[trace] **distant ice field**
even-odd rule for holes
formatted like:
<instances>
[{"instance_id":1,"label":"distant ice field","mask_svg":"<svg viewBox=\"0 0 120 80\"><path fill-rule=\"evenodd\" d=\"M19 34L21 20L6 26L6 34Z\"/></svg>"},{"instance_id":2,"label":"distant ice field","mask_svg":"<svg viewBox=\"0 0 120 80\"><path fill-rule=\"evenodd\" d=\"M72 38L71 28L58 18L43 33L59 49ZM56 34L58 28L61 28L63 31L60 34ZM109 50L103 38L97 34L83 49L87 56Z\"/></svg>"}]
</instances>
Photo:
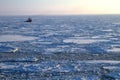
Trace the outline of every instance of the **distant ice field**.
<instances>
[{"instance_id":1,"label":"distant ice field","mask_svg":"<svg viewBox=\"0 0 120 80\"><path fill-rule=\"evenodd\" d=\"M36 52L44 54L48 54L60 52L63 53L109 53L119 53L120 51L120 15L82 15L78 16L31 16L34 22L30 23L23 22L29 17L25 16L12 16L0 17L0 52Z\"/></svg>"}]
</instances>

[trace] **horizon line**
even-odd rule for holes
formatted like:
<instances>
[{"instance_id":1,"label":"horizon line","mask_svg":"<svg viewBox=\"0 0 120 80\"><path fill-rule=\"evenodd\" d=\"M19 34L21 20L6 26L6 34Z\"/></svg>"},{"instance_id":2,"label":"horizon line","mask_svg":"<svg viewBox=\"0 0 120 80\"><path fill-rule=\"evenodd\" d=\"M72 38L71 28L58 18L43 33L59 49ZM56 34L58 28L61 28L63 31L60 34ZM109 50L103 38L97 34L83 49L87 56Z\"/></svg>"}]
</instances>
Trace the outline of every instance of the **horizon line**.
<instances>
[{"instance_id":1,"label":"horizon line","mask_svg":"<svg viewBox=\"0 0 120 80\"><path fill-rule=\"evenodd\" d=\"M17 14L13 15L15 14L12 14L8 15L0 15L1 16L74 16L87 15L120 15L120 14L30 14L32 15L28 14L21 14L23 15L19 14Z\"/></svg>"}]
</instances>

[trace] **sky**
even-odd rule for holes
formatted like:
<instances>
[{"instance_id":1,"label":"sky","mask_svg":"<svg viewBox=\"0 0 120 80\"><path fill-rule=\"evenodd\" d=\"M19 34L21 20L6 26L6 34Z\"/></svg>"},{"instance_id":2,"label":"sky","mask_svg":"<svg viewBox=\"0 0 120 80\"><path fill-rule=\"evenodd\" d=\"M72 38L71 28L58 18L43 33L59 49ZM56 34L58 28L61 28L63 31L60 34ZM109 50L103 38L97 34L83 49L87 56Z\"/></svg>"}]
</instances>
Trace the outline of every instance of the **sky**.
<instances>
[{"instance_id":1,"label":"sky","mask_svg":"<svg viewBox=\"0 0 120 80\"><path fill-rule=\"evenodd\" d=\"M72 15L77 14L77 15L80 14L120 14L120 0L0 0L0 15L59 15L74 14Z\"/></svg>"}]
</instances>

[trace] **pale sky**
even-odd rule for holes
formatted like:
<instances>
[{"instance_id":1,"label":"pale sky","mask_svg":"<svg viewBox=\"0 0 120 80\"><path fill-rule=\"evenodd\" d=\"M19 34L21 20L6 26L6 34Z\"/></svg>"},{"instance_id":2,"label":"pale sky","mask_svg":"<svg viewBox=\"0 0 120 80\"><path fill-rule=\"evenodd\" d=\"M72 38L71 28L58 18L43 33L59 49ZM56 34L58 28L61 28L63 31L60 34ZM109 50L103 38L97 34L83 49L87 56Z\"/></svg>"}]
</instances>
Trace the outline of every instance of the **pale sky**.
<instances>
[{"instance_id":1,"label":"pale sky","mask_svg":"<svg viewBox=\"0 0 120 80\"><path fill-rule=\"evenodd\" d=\"M52 15L56 14L60 15L69 14L120 14L120 0L0 0L0 15L49 15L53 14Z\"/></svg>"}]
</instances>

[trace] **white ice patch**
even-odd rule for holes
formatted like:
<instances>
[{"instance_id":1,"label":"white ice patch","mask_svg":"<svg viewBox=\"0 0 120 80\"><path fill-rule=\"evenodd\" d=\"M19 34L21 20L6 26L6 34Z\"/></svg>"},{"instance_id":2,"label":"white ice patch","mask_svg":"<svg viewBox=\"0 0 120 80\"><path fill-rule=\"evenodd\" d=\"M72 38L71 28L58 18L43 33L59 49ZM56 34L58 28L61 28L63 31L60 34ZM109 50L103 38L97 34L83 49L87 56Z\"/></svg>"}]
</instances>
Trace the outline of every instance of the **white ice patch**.
<instances>
[{"instance_id":1,"label":"white ice patch","mask_svg":"<svg viewBox=\"0 0 120 80\"><path fill-rule=\"evenodd\" d=\"M120 67L114 66L107 66L102 68L105 68L103 69L114 70L120 70Z\"/></svg>"},{"instance_id":2,"label":"white ice patch","mask_svg":"<svg viewBox=\"0 0 120 80\"><path fill-rule=\"evenodd\" d=\"M111 38L111 40L118 40L118 38Z\"/></svg>"},{"instance_id":3,"label":"white ice patch","mask_svg":"<svg viewBox=\"0 0 120 80\"><path fill-rule=\"evenodd\" d=\"M114 30L110 29L105 29L107 30L101 30L107 32L112 32Z\"/></svg>"},{"instance_id":4,"label":"white ice patch","mask_svg":"<svg viewBox=\"0 0 120 80\"><path fill-rule=\"evenodd\" d=\"M80 63L84 63L82 62L86 63L97 64L105 63L114 64L119 64L120 62L120 61L110 60L89 60L87 61L80 61Z\"/></svg>"},{"instance_id":5,"label":"white ice patch","mask_svg":"<svg viewBox=\"0 0 120 80\"><path fill-rule=\"evenodd\" d=\"M83 38L79 37L81 38L76 37L78 38L74 37L76 38L72 38L63 40L64 43L70 43L83 44L89 44L99 42L108 42L110 40L100 39L95 39Z\"/></svg>"},{"instance_id":6,"label":"white ice patch","mask_svg":"<svg viewBox=\"0 0 120 80\"><path fill-rule=\"evenodd\" d=\"M120 47L120 45L118 44L113 44L115 45L111 45L111 47Z\"/></svg>"},{"instance_id":7,"label":"white ice patch","mask_svg":"<svg viewBox=\"0 0 120 80\"><path fill-rule=\"evenodd\" d=\"M117 48L115 47L111 49L106 50L109 52L120 52L120 48Z\"/></svg>"},{"instance_id":8,"label":"white ice patch","mask_svg":"<svg viewBox=\"0 0 120 80\"><path fill-rule=\"evenodd\" d=\"M20 66L18 65L9 65L2 63L0 63L0 69L14 69L18 67Z\"/></svg>"},{"instance_id":9,"label":"white ice patch","mask_svg":"<svg viewBox=\"0 0 120 80\"><path fill-rule=\"evenodd\" d=\"M91 38L96 39L101 38L101 36L94 36Z\"/></svg>"},{"instance_id":10,"label":"white ice patch","mask_svg":"<svg viewBox=\"0 0 120 80\"><path fill-rule=\"evenodd\" d=\"M39 42L32 42L31 44L35 45L38 44L45 45L49 45L53 43L54 42L46 42L43 41Z\"/></svg>"},{"instance_id":11,"label":"white ice patch","mask_svg":"<svg viewBox=\"0 0 120 80\"><path fill-rule=\"evenodd\" d=\"M107 52L120 52L120 45L116 44L117 45L111 45L111 49L108 49Z\"/></svg>"},{"instance_id":12,"label":"white ice patch","mask_svg":"<svg viewBox=\"0 0 120 80\"><path fill-rule=\"evenodd\" d=\"M94 36L90 38L97 39L108 38L112 38L114 36L110 35L97 35L99 36Z\"/></svg>"},{"instance_id":13,"label":"white ice patch","mask_svg":"<svg viewBox=\"0 0 120 80\"><path fill-rule=\"evenodd\" d=\"M58 46L58 48L69 48L71 46L67 45L62 45Z\"/></svg>"},{"instance_id":14,"label":"white ice patch","mask_svg":"<svg viewBox=\"0 0 120 80\"><path fill-rule=\"evenodd\" d=\"M60 52L65 50L61 48L60 48L48 48L47 47L46 52Z\"/></svg>"},{"instance_id":15,"label":"white ice patch","mask_svg":"<svg viewBox=\"0 0 120 80\"><path fill-rule=\"evenodd\" d=\"M120 23L120 22L116 22L112 24L116 25L119 25Z\"/></svg>"},{"instance_id":16,"label":"white ice patch","mask_svg":"<svg viewBox=\"0 0 120 80\"><path fill-rule=\"evenodd\" d=\"M23 41L34 40L38 38L36 37L25 36L19 35L0 35L0 42L6 42L19 41Z\"/></svg>"},{"instance_id":17,"label":"white ice patch","mask_svg":"<svg viewBox=\"0 0 120 80\"><path fill-rule=\"evenodd\" d=\"M7 46L0 46L0 52L14 52L14 53L18 51L20 49L16 48Z\"/></svg>"}]
</instances>

